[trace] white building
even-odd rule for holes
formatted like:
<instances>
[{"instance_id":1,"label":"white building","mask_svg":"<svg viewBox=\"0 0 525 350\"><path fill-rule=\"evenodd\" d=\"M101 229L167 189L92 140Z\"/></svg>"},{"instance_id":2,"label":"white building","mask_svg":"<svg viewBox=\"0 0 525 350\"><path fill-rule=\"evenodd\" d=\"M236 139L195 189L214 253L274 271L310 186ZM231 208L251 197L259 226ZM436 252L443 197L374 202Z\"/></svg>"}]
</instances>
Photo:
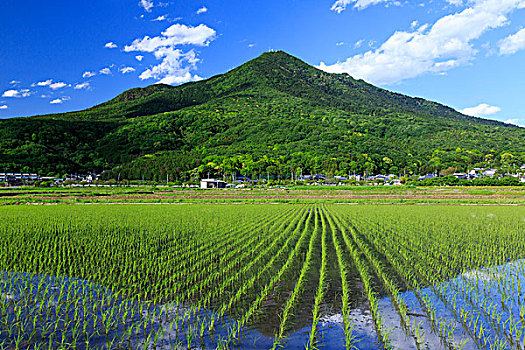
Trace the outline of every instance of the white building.
<instances>
[{"instance_id":1,"label":"white building","mask_svg":"<svg viewBox=\"0 0 525 350\"><path fill-rule=\"evenodd\" d=\"M204 189L215 188L225 188L227 183L221 180L213 179L201 179L200 184L200 188Z\"/></svg>"}]
</instances>

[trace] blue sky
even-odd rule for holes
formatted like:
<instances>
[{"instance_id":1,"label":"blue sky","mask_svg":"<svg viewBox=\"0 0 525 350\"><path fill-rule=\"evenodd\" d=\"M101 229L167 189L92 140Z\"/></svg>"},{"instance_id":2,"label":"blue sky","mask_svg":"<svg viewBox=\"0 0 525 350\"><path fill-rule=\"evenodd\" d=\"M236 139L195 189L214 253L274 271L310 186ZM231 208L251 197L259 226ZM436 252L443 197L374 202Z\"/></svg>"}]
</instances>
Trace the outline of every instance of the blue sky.
<instances>
[{"instance_id":1,"label":"blue sky","mask_svg":"<svg viewBox=\"0 0 525 350\"><path fill-rule=\"evenodd\" d=\"M525 92L525 0L431 0L409 1L387 0L304 0L256 1L118 0L30 1L2 1L0 8L0 118L24 116L80 110L108 100L127 89L162 82L175 85L223 73L269 50L283 50L329 72L344 72L391 90L436 101L451 106L468 114L500 120L525 126L524 96Z\"/></svg>"}]
</instances>

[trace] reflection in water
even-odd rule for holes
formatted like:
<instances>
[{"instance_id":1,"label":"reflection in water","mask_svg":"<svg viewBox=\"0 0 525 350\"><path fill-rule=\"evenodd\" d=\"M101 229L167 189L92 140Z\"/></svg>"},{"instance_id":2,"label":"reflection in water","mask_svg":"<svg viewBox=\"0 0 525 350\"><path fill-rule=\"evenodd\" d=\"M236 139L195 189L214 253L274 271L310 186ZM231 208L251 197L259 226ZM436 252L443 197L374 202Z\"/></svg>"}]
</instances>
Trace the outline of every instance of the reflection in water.
<instances>
[{"instance_id":1,"label":"reflection in water","mask_svg":"<svg viewBox=\"0 0 525 350\"><path fill-rule=\"evenodd\" d=\"M239 327L237 320L206 310L184 307L174 303L158 305L124 299L95 284L83 280L24 274L4 273L0 273L0 302L2 317L0 324L0 343L8 339L15 339L18 329L8 325L21 324L28 335L21 343L27 348L34 348L35 344L62 343L77 337L76 349L86 349L85 333L89 334L88 341L90 347L101 347L114 339L113 347L142 347L155 341L159 348L189 348L215 349L228 342L230 348L247 349L267 349L273 346L274 338L263 334L255 328ZM446 337L455 348L474 349L479 347L475 341L503 349L523 346L523 336L513 344L509 344L512 339L517 339L525 328L524 317L523 292L525 288L525 259L499 266L465 272L454 279L435 287L437 294L430 287L420 290L417 295L411 291L399 295L408 308L407 314L410 324L408 334L401 323L400 317L389 298L380 299L378 306L383 332L389 333L389 341L392 348L405 349L421 349L443 349ZM318 347L325 349L341 349L345 347L343 315L326 306L318 326ZM349 315L353 325L352 331L357 349L378 349L377 334L369 309L354 308ZM288 335L282 346L287 349L304 349L309 338L311 326L305 326ZM87 326L75 329L72 319L82 319ZM428 309L435 310L435 318L431 321L428 316ZM427 308L422 307L423 300Z\"/></svg>"}]
</instances>

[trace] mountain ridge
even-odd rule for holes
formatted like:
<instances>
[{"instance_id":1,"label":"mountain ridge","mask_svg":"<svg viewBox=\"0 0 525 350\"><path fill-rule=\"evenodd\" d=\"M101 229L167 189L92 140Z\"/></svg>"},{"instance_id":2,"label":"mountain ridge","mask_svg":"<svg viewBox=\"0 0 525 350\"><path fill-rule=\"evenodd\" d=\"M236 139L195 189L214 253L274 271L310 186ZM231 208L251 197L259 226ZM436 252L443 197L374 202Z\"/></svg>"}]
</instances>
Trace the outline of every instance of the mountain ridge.
<instances>
[{"instance_id":1,"label":"mountain ridge","mask_svg":"<svg viewBox=\"0 0 525 350\"><path fill-rule=\"evenodd\" d=\"M235 73L237 70L248 69L259 72L262 75L266 75L267 69L261 69L261 66L268 67L277 63L279 68L287 71L286 62L283 66L282 61L294 60L297 66L307 67L312 71L316 71L320 75L321 79L326 76L331 77L340 77L340 82L367 89L360 92L360 98L364 92L369 99L372 91L380 91L383 95L381 97L393 100L397 98L412 100L413 105L418 104L420 106L411 106L412 108L424 106L426 104L439 108L449 114L455 114L455 117L461 117L472 121L507 127L520 127L512 124L508 124L495 120L465 115L445 105L419 97L413 97L373 86L361 79L357 80L346 73L327 73L307 64L303 61L282 51L273 51L264 53L238 67L231 70L226 73L216 75L201 81L186 83L178 86L174 86L163 84L155 84L147 86L143 88L132 88L121 93L114 98L108 101L80 111L75 111L58 114L40 115L33 116L29 118L40 118L73 115L87 111L91 111L121 103L136 102L142 98L148 98L157 93L167 92L172 97L169 92L179 89L184 91L195 87L200 90L199 84L207 83L214 83L226 75ZM192 100L191 102L187 102L180 105L167 104L168 107L153 111L143 112L139 115L135 114L130 115L135 116L146 115L172 111L196 105L207 101ZM279 82L285 82L290 80L288 76L280 76ZM299 75L297 78L311 86L312 82L305 79ZM325 96L321 101L327 100ZM322 85L321 86L327 85L325 81ZM274 75L272 81L276 80ZM340 103L345 104L345 100ZM338 96L332 96L334 99ZM372 102L368 103L372 106Z\"/></svg>"}]
</instances>

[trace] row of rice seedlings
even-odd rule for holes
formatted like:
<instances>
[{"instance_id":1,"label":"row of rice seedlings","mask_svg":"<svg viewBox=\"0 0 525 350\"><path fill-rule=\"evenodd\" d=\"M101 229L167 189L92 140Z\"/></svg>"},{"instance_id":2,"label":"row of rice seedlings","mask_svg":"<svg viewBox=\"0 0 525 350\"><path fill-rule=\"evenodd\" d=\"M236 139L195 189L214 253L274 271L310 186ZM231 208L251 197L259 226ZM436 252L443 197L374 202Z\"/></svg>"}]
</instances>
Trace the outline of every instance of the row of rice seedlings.
<instances>
[{"instance_id":1,"label":"row of rice seedlings","mask_svg":"<svg viewBox=\"0 0 525 350\"><path fill-rule=\"evenodd\" d=\"M231 251L231 252L236 257L230 261L226 259L226 266L219 265L215 275L229 277L223 281L235 282L239 282L240 280L234 271L237 266L242 266L242 261L244 261L253 255L253 247L248 244L244 246ZM203 310L215 296L220 296L227 284L223 283L221 287L214 286L209 277L207 277L203 280L210 286L207 293L200 299L194 301L197 306L197 310ZM200 322L200 338L202 339L206 331L213 332L216 323L224 314L226 310L222 308L219 308L219 313L217 317L213 315L207 320ZM290 214L297 218L301 208L292 211L288 211L284 217L280 217L274 221L268 221L267 224L280 227L284 227ZM270 234L263 234L263 238L259 244L266 242L272 242L276 233L281 231L272 229L268 231ZM223 252L219 252L220 255L224 256ZM276 244L274 240L272 244ZM202 286L198 288L202 290Z\"/></svg>"},{"instance_id":2,"label":"row of rice seedlings","mask_svg":"<svg viewBox=\"0 0 525 350\"><path fill-rule=\"evenodd\" d=\"M441 247L431 252L440 260L440 264L448 267L454 273L446 279L453 278L459 274L476 268L500 265L507 262L524 256L525 243L519 233L523 231L524 226L523 221L519 219L519 214L515 212L520 208L504 210L505 208L478 208L475 213L469 213L470 209L464 209L469 215L459 215L460 211L449 213L445 209L436 213L432 210L432 215L438 214L438 217L418 215L413 214L405 218L398 215L389 222L389 226L394 225L403 231L411 231L412 227L418 229L417 236L412 232L405 232L412 237L417 244L429 244L433 247ZM489 212L486 216L480 214ZM410 221L413 225L407 226Z\"/></svg>"},{"instance_id":3,"label":"row of rice seedlings","mask_svg":"<svg viewBox=\"0 0 525 350\"><path fill-rule=\"evenodd\" d=\"M362 226L361 232L368 232L367 238L375 247L379 251L381 251L388 262L396 271L403 280L407 286L411 288L429 323L431 330L438 335L443 346L450 348L460 348L465 344L465 340L461 342L455 341L453 335L455 328L449 325L445 319L436 319L436 310L439 308L424 294L420 290L421 285L417 273L414 272L414 267L411 260L405 256L399 253L399 248L402 244L396 241L389 235L385 236L381 230L367 230L367 228L372 226L369 222ZM411 323L414 335L419 339L418 328L415 321ZM406 318L409 319L408 313ZM447 305L446 302L443 306Z\"/></svg>"},{"instance_id":4,"label":"row of rice seedlings","mask_svg":"<svg viewBox=\"0 0 525 350\"><path fill-rule=\"evenodd\" d=\"M171 299L171 295L176 295L180 298L183 296L190 297L191 295L186 288L181 288L179 284L174 284L172 279L162 278L162 276L156 276L155 279L160 281L150 293L151 294L158 294L157 290L162 290L165 298ZM185 282L197 283L197 282L202 279L202 274L211 273L209 268L199 268L194 265L209 263L209 259L203 257L199 260L191 259L192 265L190 263L190 269L182 269L181 273L179 269L179 276L186 276ZM149 267L146 262L145 267L154 274L163 270L171 270L167 267L172 263L167 259L165 259L161 258L157 260L157 267L153 268ZM241 231L237 231L235 236L231 238L234 243L237 236ZM146 286L152 289L151 285ZM162 269L163 266L167 269ZM220 237L220 234L216 235Z\"/></svg>"},{"instance_id":5,"label":"row of rice seedlings","mask_svg":"<svg viewBox=\"0 0 525 350\"><path fill-rule=\"evenodd\" d=\"M242 245L245 241L253 236L252 234L257 232L266 228L269 223L268 217L265 218L261 217L260 220L256 220L239 225L231 230L230 233L225 235L219 231L215 234L209 235L208 242L200 249L193 251L187 251L183 254L174 256L171 262L179 265L178 275L181 276L180 280L187 281L191 283L196 282L184 277L188 275L186 268L190 268L197 271L205 270L211 262L211 258L215 256L216 252ZM271 218L271 221L277 221L289 214L291 209L290 208ZM222 259L221 263L226 260Z\"/></svg>"},{"instance_id":6,"label":"row of rice seedlings","mask_svg":"<svg viewBox=\"0 0 525 350\"><path fill-rule=\"evenodd\" d=\"M201 261L200 257L208 255L212 248L216 250L235 241L239 233L243 233L243 231L251 231L251 228L256 228L267 222L268 218L266 212L262 211L258 215L254 217L244 225L232 226L229 232L216 231L221 233L219 234L206 235L202 246L192 250L187 250L187 245L182 248L185 250L172 251L173 255L171 258L171 263L177 264L181 270L190 260ZM184 276L182 271L178 274ZM274 219L278 220L278 216Z\"/></svg>"},{"instance_id":7,"label":"row of rice seedlings","mask_svg":"<svg viewBox=\"0 0 525 350\"><path fill-rule=\"evenodd\" d=\"M240 234L257 232L260 227L264 225L267 221L261 218L261 221L248 222L246 225L241 225L233 229L227 234L219 234L211 235L205 244L195 249L188 249L182 254L175 253L171 258L170 263L175 264L179 267L177 273L172 276L170 284L178 283L174 288L174 293L177 294L177 289L181 289L180 284L182 283L193 284L197 282L190 277L197 278L198 275L193 272L198 271L202 271L208 269L211 262L208 256L213 256L216 251L220 251L222 248L229 247L236 244L242 244L244 239L248 239L250 235L243 235L239 237Z\"/></svg>"},{"instance_id":8,"label":"row of rice seedlings","mask_svg":"<svg viewBox=\"0 0 525 350\"><path fill-rule=\"evenodd\" d=\"M303 211L302 215L297 215L291 223L282 231L277 240L274 241L254 259L241 270L239 275L230 276L230 282L234 280L238 277L238 281L242 281L242 285L231 298L223 300L222 304L217 309L220 315L223 315L234 307L244 296L248 295L252 288L257 284L261 283L260 279L267 273L277 268L276 263L291 250L295 249L292 245L296 243L295 247L300 244L303 236L301 229L303 224L308 220L309 215L309 211ZM264 258L269 258L269 261L264 261ZM282 242L283 238L287 239Z\"/></svg>"},{"instance_id":9,"label":"row of rice seedlings","mask_svg":"<svg viewBox=\"0 0 525 350\"><path fill-rule=\"evenodd\" d=\"M396 271L408 287L409 285L418 302L425 313L433 331L439 335L442 341L443 346L451 348L456 348L455 342L452 334L454 330L442 320L436 320L435 310L437 309L430 300L421 293L420 286L413 271L413 267L410 260L398 256L394 253L400 248L394 248L399 246L397 242L392 242L390 235L388 238L382 235L382 231L376 231L366 230L370 225L366 224L365 228L362 232L369 232L368 239L374 244L375 248L382 252L388 262ZM384 244L390 242L393 244ZM408 314L406 319L409 319Z\"/></svg>"},{"instance_id":10,"label":"row of rice seedlings","mask_svg":"<svg viewBox=\"0 0 525 350\"><path fill-rule=\"evenodd\" d=\"M281 317L281 321L278 332L275 338L273 349L283 346L283 342L289 319L292 315L294 307L297 301L304 289L304 285L306 282L308 272L311 267L312 258L315 251L315 245L318 237L317 222L318 213L315 209L315 224L313 232L311 236L306 257L301 269L300 274L296 282L292 293L286 302Z\"/></svg>"},{"instance_id":11,"label":"row of rice seedlings","mask_svg":"<svg viewBox=\"0 0 525 350\"><path fill-rule=\"evenodd\" d=\"M248 260L241 270L235 271L229 265L225 268L228 272L224 274L227 278L220 284L216 286L202 299L197 303L203 307L210 304L211 300L222 293L227 290L237 290L236 294L231 298L222 298L222 305L217 306L218 314L219 319L229 310L234 307L235 303L242 295L247 293L250 286L245 283L245 274L248 272L256 272L259 266L259 261L271 254L271 252L280 247L279 242L282 242L284 238L292 238L286 234L299 222L300 217L299 212L295 211L293 220L289 222L285 221L273 223L276 228L271 230L271 235L266 236L266 239L261 241L261 244L266 244L266 248L262 249L247 249L237 254L242 261ZM212 332L218 319L212 318L209 323L208 328ZM239 286L235 285L242 284Z\"/></svg>"},{"instance_id":12,"label":"row of rice seedlings","mask_svg":"<svg viewBox=\"0 0 525 350\"><path fill-rule=\"evenodd\" d=\"M326 223L322 225L321 248L321 264L318 287L316 292L312 314L312 324L306 348L307 350L316 349L318 345L318 337L317 328L321 314L320 315L320 310L326 291L327 257L327 249L328 244L327 239L327 228ZM319 215L316 214L314 231L318 231L319 227Z\"/></svg>"},{"instance_id":13,"label":"row of rice seedlings","mask_svg":"<svg viewBox=\"0 0 525 350\"><path fill-rule=\"evenodd\" d=\"M284 263L281 267L264 287L255 300L251 304L245 312L241 319L237 323L235 334L246 325L259 308L261 304L273 289L277 282L279 282L281 278L292 266L301 250L311 234L310 223L313 213L312 209L309 213L308 217L304 222L304 227L302 230L300 237L295 246L289 253ZM300 230L301 226L297 226L296 231ZM270 264L270 262L266 265Z\"/></svg>"},{"instance_id":14,"label":"row of rice seedlings","mask_svg":"<svg viewBox=\"0 0 525 350\"><path fill-rule=\"evenodd\" d=\"M243 258L257 246L263 243L267 238L271 237L271 231L263 230L274 224L283 221L289 217L289 215L285 215L276 218L275 220L267 221L259 227L243 227L237 234L231 243L229 241L227 246L221 246L211 252L209 256L198 261L192 269L186 274L191 276L192 273L200 276L193 279L184 280L174 286L174 295L182 294L182 298L179 296L179 302L185 303L195 299L196 294L201 293L205 290L211 290L217 295L223 289L217 290L216 285L222 279L229 277L234 269L240 268L243 264ZM217 256L221 257L218 263L213 262ZM285 212L284 214L294 215L294 212ZM246 254L239 254L239 252L246 252ZM202 307L207 307L207 304L203 304ZM204 267L206 263L210 268Z\"/></svg>"},{"instance_id":15,"label":"row of rice seedlings","mask_svg":"<svg viewBox=\"0 0 525 350\"><path fill-rule=\"evenodd\" d=\"M308 213L307 211L295 211L295 218L289 223L284 222L280 223L276 230L271 230L275 233L279 233L278 237L272 241L264 251L256 252L258 255L245 266L240 273L232 273L226 281L216 289L224 291L223 287L229 286L234 282L245 283L241 285L234 295L230 298L223 299L222 306L217 307L218 313L216 317L212 316L205 328L201 323L201 332L207 327L209 332L213 332L221 319L223 324L219 327L225 327L224 315L240 300L242 296L247 294L250 289L260 276L254 275L247 281L242 280L244 273L250 270L254 272L258 271L258 265L256 264L261 258L269 255L273 257L270 264L267 264L265 268L268 269L279 255L286 250L291 240L298 235L289 235L289 231L294 228L300 227L300 222L305 218ZM240 331L240 327L236 324L231 327L229 331L229 335L228 339L223 339L227 343L221 342L222 345L226 344L233 339L237 337ZM203 300L199 300L198 305L204 305L211 297L209 293ZM247 256L251 256L254 250L248 250L242 253ZM283 238L288 238L282 247L278 242L282 242ZM280 249L277 255L273 255L276 251L276 249ZM300 233L296 228L295 233ZM302 215L296 215L302 212ZM282 230L286 225L286 229Z\"/></svg>"},{"instance_id":16,"label":"row of rice seedlings","mask_svg":"<svg viewBox=\"0 0 525 350\"><path fill-rule=\"evenodd\" d=\"M116 237L108 237L108 235L103 236L98 234L97 232L94 232L97 238L103 238L88 242L81 242L80 246L81 250L75 249L75 245L71 246L64 246L67 241L72 239L76 239L79 237L73 236L74 234L69 234L66 232L74 232L78 231L76 226L79 225L72 224L73 228L69 229L63 225L59 230L48 230L52 232L55 231L57 234L53 236L55 238L52 246L42 246L41 251L41 256L45 256L47 252L47 260L51 263L47 265L54 265L53 269L47 272L52 273L61 272L60 268L62 264L57 264L56 260L62 260L73 255L80 256L85 260L83 266L92 262L88 260L93 261L96 255L89 254L95 250L96 250L100 257L100 253L108 255L109 259L104 259L103 262L108 262L108 264L100 264L115 268L110 256L129 252L129 250L107 250L99 249L99 246L106 243L109 239L113 239ZM49 256L57 245L62 245L62 249L60 253L63 253L53 256ZM24 259L18 263L20 270L28 270L27 266L22 265L27 265L28 261ZM37 241L43 237L38 237L38 233L36 237L23 237L28 239L28 241L39 242ZM153 252L145 249L143 251L145 255L149 255ZM34 252L23 252L25 253L34 256ZM147 245L142 244L139 248L142 248ZM38 249L38 245L31 248ZM85 245L82 243L89 243L89 245ZM134 236L137 233L131 232ZM23 236L23 232L22 235L18 234L16 236ZM125 238L121 236L120 239ZM136 232L139 234L142 232ZM138 253L142 253L140 250ZM29 271L31 268L29 265ZM62 272L68 272L67 270ZM133 244L131 241L129 243ZM22 248L17 248L17 250Z\"/></svg>"},{"instance_id":17,"label":"row of rice seedlings","mask_svg":"<svg viewBox=\"0 0 525 350\"><path fill-rule=\"evenodd\" d=\"M465 311L461 310L461 316L471 314L478 315L474 321L472 318L465 320L469 327L473 327L480 334L479 338L487 332L491 330L505 339L509 344L518 349L522 348L521 340L525 327L520 320L514 320L512 311L512 301L509 308L506 303L510 301L505 295L505 291L496 297L488 290L486 284L483 293L479 287L479 278L475 277L469 278L454 279L448 284L442 287L445 294L449 291L448 286L455 294L451 297L454 309L458 303L462 304ZM502 280L506 277L500 277L496 280ZM482 280L481 285L486 283Z\"/></svg>"},{"instance_id":18,"label":"row of rice seedlings","mask_svg":"<svg viewBox=\"0 0 525 350\"><path fill-rule=\"evenodd\" d=\"M411 287L415 295L426 314L432 326L432 330L440 335L444 341L443 345L447 345L454 348L462 346L454 341L450 327L445 334L447 327L436 318L436 308L431 302L420 290L422 283L428 283L434 291L440 298L444 305L449 306L448 302L443 295L434 289L437 282L433 280L432 274L426 274L422 275L422 270L417 268L422 257L415 258L409 255L405 252L410 250L410 242L406 245L399 241L395 241L393 235L388 235L388 242L391 242L390 246L384 244L387 242L386 236L377 246L383 246L383 251L391 263L404 278L406 283ZM451 309L454 316L461 323L463 328L472 339L476 341L476 333L470 330L455 309ZM396 251L400 256L399 259L391 254ZM382 231L373 231L375 236L380 235ZM405 248L406 251L401 250L400 248Z\"/></svg>"},{"instance_id":19,"label":"row of rice seedlings","mask_svg":"<svg viewBox=\"0 0 525 350\"><path fill-rule=\"evenodd\" d=\"M353 330L354 326L349 316L350 310L350 298L347 274L350 268L343 256L343 249L336 233L336 228L330 216L326 215L328 223L327 224L323 214L323 226L325 225L329 225L332 235L332 243L335 248L340 271L343 293L342 306L346 349L352 349L356 348L356 340L353 334ZM377 312L375 294L370 283L370 277L367 272L365 267L358 258L356 251L349 249L354 263L365 286L365 290L370 307L379 337L381 337L375 313ZM382 339L377 340L382 341Z\"/></svg>"},{"instance_id":20,"label":"row of rice seedlings","mask_svg":"<svg viewBox=\"0 0 525 350\"><path fill-rule=\"evenodd\" d=\"M517 343L512 333L515 328L512 318L512 314L507 317L502 317L504 313L497 312L494 304L488 305L489 300L481 300L473 291L471 283L455 283L453 280L451 284L454 295L448 298L455 309L457 304L462 304L460 315L469 328L473 327L480 335L477 337L481 339L486 332L492 330L516 348L520 348L519 343L519 336ZM472 314L474 316L467 319L467 316ZM480 314L482 317L480 320Z\"/></svg>"},{"instance_id":21,"label":"row of rice seedlings","mask_svg":"<svg viewBox=\"0 0 525 350\"><path fill-rule=\"evenodd\" d=\"M283 239L283 231L286 232L285 227L292 227L294 221L299 219L299 210L296 210L285 217L275 221L268 221L269 230L265 232L261 233L262 237L256 245L248 246L232 251L235 257L219 268L208 275L204 282L203 286L197 286L201 290L207 288L208 292L199 302L203 307L208 307L216 298L220 298L227 291L238 288L243 282L244 273L257 263L259 259L265 256L265 252L275 246L277 242Z\"/></svg>"},{"instance_id":22,"label":"row of rice seedlings","mask_svg":"<svg viewBox=\"0 0 525 350\"><path fill-rule=\"evenodd\" d=\"M106 327L107 328L111 327L112 325L110 321L109 323L110 318L108 316L111 314L106 313L102 315L99 318ZM148 323L153 324L152 320L158 317L156 316L158 315L149 316L151 315L146 315L145 318L142 314L141 318L146 320L144 320L144 324ZM155 338L159 338L159 334L157 331L155 334ZM144 250L142 250L138 252L141 253L145 253L148 251ZM149 326L145 326L147 332ZM114 314L114 311L108 311L109 313L113 312ZM96 324L99 322L95 321L93 322ZM115 273L115 270L110 272ZM57 246L58 248L58 244L54 244ZM150 273L152 270L154 269L150 269ZM63 242L58 242L61 243Z\"/></svg>"},{"instance_id":23,"label":"row of rice seedlings","mask_svg":"<svg viewBox=\"0 0 525 350\"><path fill-rule=\"evenodd\" d=\"M459 315L463 324L470 328L474 328L475 338L479 341L484 343L488 342L485 335L487 326L491 324L495 324L495 318L501 318L501 316L493 312L488 313L489 309L485 308L486 304L486 300L480 303L477 297L473 299L475 286L470 284L470 280L465 281L463 278L459 284L453 281L450 284L456 296L463 296L464 302L460 311L456 311ZM520 348L519 342L522 332L522 327L518 328L514 324L510 314L507 319L507 323L509 323L509 327L499 327L492 328L495 332L504 338L515 347ZM456 308L458 303L455 299L452 307ZM502 343L496 340L495 343ZM425 261L431 260L431 257ZM445 265L444 269L448 269Z\"/></svg>"},{"instance_id":24,"label":"row of rice seedlings","mask_svg":"<svg viewBox=\"0 0 525 350\"><path fill-rule=\"evenodd\" d=\"M12 275L8 276L4 274L3 278L9 278L4 285L10 288L11 294L10 302L2 305L4 313L2 320L5 320L7 325L12 324L18 326L25 331L29 338L23 340L27 344L31 344L32 340L41 343L42 339L48 338L49 345L63 343L69 338L72 343L77 344L79 339L81 326L83 323L83 341L89 343L91 336L86 333L86 328L91 333L95 331L105 336L107 341L114 341L108 337L116 325L115 321L117 309L113 307L106 307L114 303L114 296L102 290L98 286L64 278L56 278L53 285L44 286L41 279L36 276ZM15 344L24 337L21 332ZM99 297L92 297L95 291ZM39 293L43 291L43 295L39 297ZM31 288L38 283L38 287ZM82 297L82 304L78 301ZM20 287L21 283L26 285ZM87 324L92 321L92 325Z\"/></svg>"},{"instance_id":25,"label":"row of rice seedlings","mask_svg":"<svg viewBox=\"0 0 525 350\"><path fill-rule=\"evenodd\" d=\"M489 341L485 334L479 332L478 329L482 329L483 325L475 315L470 312L467 312L464 304L460 310L456 309L456 303L454 303L452 311L465 330L477 344L499 344L502 342L496 339ZM419 282L420 280L430 284L435 293L439 295L439 291L434 288L440 282L435 278L435 274L429 269L424 266L427 260L431 260L431 256L422 256L420 255L416 257L413 256L409 257L406 254L403 259L412 261L412 264L417 268L414 271L418 277L414 280L411 281L416 290L419 289ZM419 249L415 250L407 248L407 251L416 255L421 254L425 250ZM445 305L449 305L449 303L442 294L441 298ZM406 247L414 246L411 241L406 243ZM436 318L432 312L430 315L432 322ZM406 235L399 235L399 239L406 239ZM396 247L404 246L398 241ZM388 235L391 240L393 235ZM471 329L473 325L475 330ZM425 302L424 298L423 296L423 302Z\"/></svg>"},{"instance_id":26,"label":"row of rice seedlings","mask_svg":"<svg viewBox=\"0 0 525 350\"><path fill-rule=\"evenodd\" d=\"M347 246L350 246L350 238L345 233L349 231L353 242L356 246L365 256L370 265L374 268L376 274L380 279L382 281L383 285L390 295L390 299L396 310L401 320L401 325L406 333L409 333L413 339L418 349L423 345L420 340L416 338L415 330L411 329L411 325L409 315L407 315L408 309L404 301L400 296L400 291L395 281L393 281L384 269L382 262L378 260L372 252L369 246L359 238L352 226L344 226L336 214L333 218L340 227L346 227L348 230L343 231L343 238Z\"/></svg>"},{"instance_id":27,"label":"row of rice seedlings","mask_svg":"<svg viewBox=\"0 0 525 350\"><path fill-rule=\"evenodd\" d=\"M512 264L510 273L505 273L505 266L501 267L492 267L483 271L467 273L466 278L457 281L453 281L452 285L454 289L466 299L468 303L479 310L483 311L485 317L495 330L503 333L509 342L519 348L523 348L523 342L522 338L524 334L525 326L523 319L525 312L520 300L521 292L520 272L523 277L523 261ZM488 280L485 276L492 276Z\"/></svg>"},{"instance_id":28,"label":"row of rice seedlings","mask_svg":"<svg viewBox=\"0 0 525 350\"><path fill-rule=\"evenodd\" d=\"M521 285L524 281L525 271L525 261L520 261L511 264L507 273L506 266L489 268L485 272L474 274L475 282L470 288L470 295L475 294L474 302L479 303L479 295L483 296L483 303L486 305L490 303L488 307L489 312L496 315L498 323L493 326L500 327L514 339L518 342L518 346L524 347L522 337L524 333L525 321L525 308L521 300L522 298ZM484 278L480 274L494 277L490 279Z\"/></svg>"}]
</instances>

